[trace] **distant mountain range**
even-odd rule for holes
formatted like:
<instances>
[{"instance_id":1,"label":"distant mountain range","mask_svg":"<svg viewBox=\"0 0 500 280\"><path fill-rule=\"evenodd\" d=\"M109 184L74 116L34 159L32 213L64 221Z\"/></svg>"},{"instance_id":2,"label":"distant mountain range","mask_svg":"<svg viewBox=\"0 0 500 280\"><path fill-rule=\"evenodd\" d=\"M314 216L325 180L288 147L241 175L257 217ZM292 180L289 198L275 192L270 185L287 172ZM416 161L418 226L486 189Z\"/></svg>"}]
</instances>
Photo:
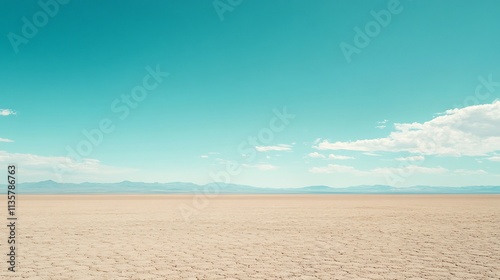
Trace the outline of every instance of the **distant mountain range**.
<instances>
[{"instance_id":1,"label":"distant mountain range","mask_svg":"<svg viewBox=\"0 0 500 280\"><path fill-rule=\"evenodd\" d=\"M43 181L34 183L24 183L17 186L17 193L20 194L190 194L207 192L211 194L217 193L224 194L500 194L500 186L477 186L455 187L421 186L406 187L402 188L381 185L358 186L338 188L334 188L326 186L311 186L299 188L261 188L243 185L219 183L212 183L205 185L199 185L192 183L177 182L167 183L148 183L124 181L117 183L83 183L79 184L65 183L59 183L52 181ZM0 185L6 191L6 185Z\"/></svg>"}]
</instances>

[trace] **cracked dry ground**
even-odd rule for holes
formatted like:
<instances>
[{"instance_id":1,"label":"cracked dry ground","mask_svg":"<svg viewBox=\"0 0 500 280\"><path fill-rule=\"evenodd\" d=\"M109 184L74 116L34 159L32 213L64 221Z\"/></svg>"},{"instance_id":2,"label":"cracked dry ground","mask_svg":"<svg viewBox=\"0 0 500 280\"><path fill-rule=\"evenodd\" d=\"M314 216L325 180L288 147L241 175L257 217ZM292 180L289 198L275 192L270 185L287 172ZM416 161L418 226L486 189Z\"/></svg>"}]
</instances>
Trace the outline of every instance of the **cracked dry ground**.
<instances>
[{"instance_id":1,"label":"cracked dry ground","mask_svg":"<svg viewBox=\"0 0 500 280\"><path fill-rule=\"evenodd\" d=\"M221 195L210 199L207 207L193 214L186 222L179 209L180 205L194 206L192 197L183 195L163 196L21 196L18 201L18 257L19 265L17 273L8 273L6 262L0 274L1 279L283 279L500 279L500 196L410 196L312 195L308 196L290 195L247 196ZM0 249L6 260L7 245L2 241ZM6 227L2 232L7 236ZM2 209L6 209L4 199Z\"/></svg>"}]
</instances>

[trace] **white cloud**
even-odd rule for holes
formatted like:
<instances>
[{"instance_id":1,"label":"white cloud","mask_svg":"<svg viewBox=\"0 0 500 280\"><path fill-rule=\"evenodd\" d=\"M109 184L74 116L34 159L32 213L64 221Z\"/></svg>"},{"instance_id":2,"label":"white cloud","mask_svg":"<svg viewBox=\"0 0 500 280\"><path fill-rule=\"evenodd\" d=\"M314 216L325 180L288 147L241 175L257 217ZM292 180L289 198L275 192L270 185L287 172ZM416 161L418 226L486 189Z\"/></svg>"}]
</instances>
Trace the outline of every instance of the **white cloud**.
<instances>
[{"instance_id":1,"label":"white cloud","mask_svg":"<svg viewBox=\"0 0 500 280\"><path fill-rule=\"evenodd\" d=\"M14 110L10 109L0 109L0 116L6 116L15 115L17 114ZM13 140L5 138L0 138L0 142L9 143L14 142Z\"/></svg>"},{"instance_id":2,"label":"white cloud","mask_svg":"<svg viewBox=\"0 0 500 280\"><path fill-rule=\"evenodd\" d=\"M425 157L424 156L419 155L417 156L400 157L395 159L395 160L400 161L421 161L425 159Z\"/></svg>"},{"instance_id":3,"label":"white cloud","mask_svg":"<svg viewBox=\"0 0 500 280\"><path fill-rule=\"evenodd\" d=\"M15 115L17 114L14 110L10 109L0 109L0 116L6 116Z\"/></svg>"},{"instance_id":4,"label":"white cloud","mask_svg":"<svg viewBox=\"0 0 500 280\"><path fill-rule=\"evenodd\" d=\"M396 175L401 175L408 174L406 175L423 174L442 174L449 173L447 174L468 175L480 175L487 174L487 172L483 170L469 170L463 169L451 170L441 167L426 167L415 165L411 165L400 167L385 167L372 169L367 171L356 169L355 167L343 165L328 164L327 166L323 167L314 167L309 170L312 173L322 173L326 174L341 173L347 173L353 175L364 176L375 175L384 176L398 174Z\"/></svg>"},{"instance_id":5,"label":"white cloud","mask_svg":"<svg viewBox=\"0 0 500 280\"><path fill-rule=\"evenodd\" d=\"M292 149L292 145L282 144L278 144L280 145L270 146L256 146L255 149L260 152L277 151L289 151Z\"/></svg>"},{"instance_id":6,"label":"white cloud","mask_svg":"<svg viewBox=\"0 0 500 280\"><path fill-rule=\"evenodd\" d=\"M368 173L367 172L359 170L351 166L329 164L325 167L314 167L309 170L312 173L323 173L327 174L334 173L347 173L359 175L364 174Z\"/></svg>"},{"instance_id":7,"label":"white cloud","mask_svg":"<svg viewBox=\"0 0 500 280\"><path fill-rule=\"evenodd\" d=\"M378 121L377 124L376 128L381 129L387 128L386 127L387 122L388 124L388 120L384 120L382 121Z\"/></svg>"},{"instance_id":8,"label":"white cloud","mask_svg":"<svg viewBox=\"0 0 500 280\"><path fill-rule=\"evenodd\" d=\"M490 104L476 105L458 109L447 110L444 114L424 123L407 123L395 124L395 130L384 138L368 139L345 142L331 142L324 140L313 147L320 150L346 150L368 152L382 151L391 152L407 152L428 155L453 156L479 156L500 150L500 101L496 101Z\"/></svg>"},{"instance_id":9,"label":"white cloud","mask_svg":"<svg viewBox=\"0 0 500 280\"><path fill-rule=\"evenodd\" d=\"M80 162L75 161L68 157L54 157L40 156L31 154L11 153L4 151L0 151L0 165L17 164L22 172L22 177L24 181L33 181L52 180L62 182L107 181L114 179L119 180L123 180L123 175L128 175L136 170L126 168L122 168L105 165L98 160L94 159L85 159Z\"/></svg>"},{"instance_id":10,"label":"white cloud","mask_svg":"<svg viewBox=\"0 0 500 280\"><path fill-rule=\"evenodd\" d=\"M269 164L254 164L256 165L243 164L244 167L249 168L254 168L263 171L270 171L278 169L278 166L273 165Z\"/></svg>"},{"instance_id":11,"label":"white cloud","mask_svg":"<svg viewBox=\"0 0 500 280\"><path fill-rule=\"evenodd\" d=\"M337 155L331 154L327 157L330 159L337 160L343 160L354 159L354 157L347 156Z\"/></svg>"},{"instance_id":12,"label":"white cloud","mask_svg":"<svg viewBox=\"0 0 500 280\"><path fill-rule=\"evenodd\" d=\"M374 153L365 152L362 154L369 156L374 156L377 157L381 155Z\"/></svg>"},{"instance_id":13,"label":"white cloud","mask_svg":"<svg viewBox=\"0 0 500 280\"><path fill-rule=\"evenodd\" d=\"M390 168L385 167L383 168L377 168L367 171L356 169L355 167L342 165L329 164L325 167L314 167L309 170L312 173L324 173L328 174L335 173L347 173L360 176L361 175L365 176L370 175L381 175L404 174L435 174L448 172L446 168L440 167L425 167L413 165L405 166L404 167Z\"/></svg>"},{"instance_id":14,"label":"white cloud","mask_svg":"<svg viewBox=\"0 0 500 280\"><path fill-rule=\"evenodd\" d=\"M496 162L500 162L500 156L498 155L497 155L487 158L487 160Z\"/></svg>"},{"instance_id":15,"label":"white cloud","mask_svg":"<svg viewBox=\"0 0 500 280\"><path fill-rule=\"evenodd\" d=\"M308 156L312 158L325 158L325 156L321 154L320 154L317 152L311 152L313 153L309 153Z\"/></svg>"},{"instance_id":16,"label":"white cloud","mask_svg":"<svg viewBox=\"0 0 500 280\"><path fill-rule=\"evenodd\" d=\"M354 159L354 157L349 156L337 155L333 154L329 154L328 157L328 159L337 160L343 160ZM313 152L308 154L308 157L313 158L327 158L326 156L317 152Z\"/></svg>"},{"instance_id":17,"label":"white cloud","mask_svg":"<svg viewBox=\"0 0 500 280\"><path fill-rule=\"evenodd\" d=\"M376 168L371 170L370 172L372 173L384 175L403 174L434 174L445 173L448 171L446 168L440 167L426 167L414 165L409 165L407 166L391 168L383 167L385 168Z\"/></svg>"},{"instance_id":18,"label":"white cloud","mask_svg":"<svg viewBox=\"0 0 500 280\"><path fill-rule=\"evenodd\" d=\"M200 157L205 159L210 157L213 156L221 154L217 152L209 152L205 154L202 154Z\"/></svg>"},{"instance_id":19,"label":"white cloud","mask_svg":"<svg viewBox=\"0 0 500 280\"><path fill-rule=\"evenodd\" d=\"M458 170L454 170L454 174L455 173L462 175L476 175L487 174L487 172L483 170L473 170L457 169Z\"/></svg>"},{"instance_id":20,"label":"white cloud","mask_svg":"<svg viewBox=\"0 0 500 280\"><path fill-rule=\"evenodd\" d=\"M216 158L216 161L221 164L229 164L227 163L231 164L236 162L233 161L220 158Z\"/></svg>"}]
</instances>

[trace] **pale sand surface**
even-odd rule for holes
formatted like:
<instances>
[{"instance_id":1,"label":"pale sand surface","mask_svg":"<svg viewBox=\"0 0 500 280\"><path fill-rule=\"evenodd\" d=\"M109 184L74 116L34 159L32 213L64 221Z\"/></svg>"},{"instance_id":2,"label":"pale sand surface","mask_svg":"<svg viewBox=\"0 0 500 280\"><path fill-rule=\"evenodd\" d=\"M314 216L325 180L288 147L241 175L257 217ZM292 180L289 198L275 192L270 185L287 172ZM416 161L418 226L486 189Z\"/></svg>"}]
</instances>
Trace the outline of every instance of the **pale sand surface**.
<instances>
[{"instance_id":1,"label":"pale sand surface","mask_svg":"<svg viewBox=\"0 0 500 280\"><path fill-rule=\"evenodd\" d=\"M500 196L456 195L441 196L327 195L271 195L251 196L221 195L209 199L209 205L195 214L186 222L178 207L183 204L193 206L192 196L184 195L149 196L43 196L20 196L18 213L19 269L15 277L6 272L6 246L7 228L0 230L2 262L1 279L23 278L34 279L500 279ZM5 197L1 203L2 212L6 212Z\"/></svg>"}]
</instances>

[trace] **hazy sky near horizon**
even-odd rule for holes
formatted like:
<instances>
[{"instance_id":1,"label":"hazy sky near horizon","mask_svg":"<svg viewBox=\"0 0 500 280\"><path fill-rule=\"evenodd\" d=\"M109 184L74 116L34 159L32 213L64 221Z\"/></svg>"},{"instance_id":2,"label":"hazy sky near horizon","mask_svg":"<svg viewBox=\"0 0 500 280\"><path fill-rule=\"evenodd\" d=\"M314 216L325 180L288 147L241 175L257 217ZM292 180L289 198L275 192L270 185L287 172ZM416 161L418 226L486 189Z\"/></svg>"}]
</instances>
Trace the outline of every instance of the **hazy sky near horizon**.
<instances>
[{"instance_id":1,"label":"hazy sky near horizon","mask_svg":"<svg viewBox=\"0 0 500 280\"><path fill-rule=\"evenodd\" d=\"M18 163L21 181L55 180L62 182L112 182L125 180L151 182L188 181L198 183L221 181L267 187L294 187L312 185L344 186L365 184L461 186L498 184L500 177L500 102L496 102L500 92L500 1L493 1L263 1L121 1L119 6L111 1L70 1L65 4L42 0L42 6L36 1L3 1L0 5L1 30L0 51L0 166Z\"/></svg>"}]
</instances>

